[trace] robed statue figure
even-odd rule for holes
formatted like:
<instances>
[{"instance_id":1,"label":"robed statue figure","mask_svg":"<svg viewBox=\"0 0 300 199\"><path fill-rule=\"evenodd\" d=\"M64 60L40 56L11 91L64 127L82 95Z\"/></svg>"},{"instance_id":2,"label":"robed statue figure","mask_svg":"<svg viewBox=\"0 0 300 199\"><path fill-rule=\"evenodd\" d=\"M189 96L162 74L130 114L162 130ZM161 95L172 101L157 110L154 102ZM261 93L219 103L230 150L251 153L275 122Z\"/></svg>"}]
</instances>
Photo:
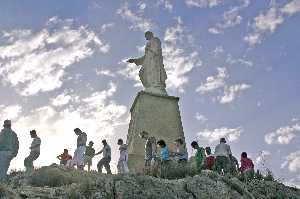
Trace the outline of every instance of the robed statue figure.
<instances>
[{"instance_id":1,"label":"robed statue figure","mask_svg":"<svg viewBox=\"0 0 300 199\"><path fill-rule=\"evenodd\" d=\"M131 59L130 59L126 61L130 63L134 63L137 65L142 65L142 66L139 72L139 76L142 83L145 89L145 92L153 93L154 94L167 95L166 88L166 84L165 82L167 78L166 72L164 68L162 52L161 43L160 39L156 37L154 37L153 33L149 31L148 30L145 34L146 41L147 40L148 41L145 48L145 55L139 58Z\"/></svg>"}]
</instances>

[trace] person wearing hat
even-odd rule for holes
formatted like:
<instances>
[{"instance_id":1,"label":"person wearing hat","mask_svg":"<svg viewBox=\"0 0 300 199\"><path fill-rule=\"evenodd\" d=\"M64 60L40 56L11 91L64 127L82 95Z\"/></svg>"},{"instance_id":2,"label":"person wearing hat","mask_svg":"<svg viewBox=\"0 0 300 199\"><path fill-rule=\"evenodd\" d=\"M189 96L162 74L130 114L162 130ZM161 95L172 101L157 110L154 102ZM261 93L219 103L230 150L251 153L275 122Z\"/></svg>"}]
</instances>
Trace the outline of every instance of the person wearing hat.
<instances>
[{"instance_id":1,"label":"person wearing hat","mask_svg":"<svg viewBox=\"0 0 300 199\"><path fill-rule=\"evenodd\" d=\"M229 158L232 154L230 147L226 142L225 138L221 138L220 140L220 144L217 145L215 149L215 154L214 154L216 158L215 161L215 168L217 172L221 174L223 169L223 172L224 174L229 173L230 169L230 160Z\"/></svg>"},{"instance_id":2,"label":"person wearing hat","mask_svg":"<svg viewBox=\"0 0 300 199\"><path fill-rule=\"evenodd\" d=\"M94 144L93 141L90 141L88 146L86 146L85 157L84 163L88 166L88 171L90 171L90 167L92 166L92 160L95 155L95 149L93 147Z\"/></svg>"},{"instance_id":3,"label":"person wearing hat","mask_svg":"<svg viewBox=\"0 0 300 199\"><path fill-rule=\"evenodd\" d=\"M35 130L31 130L30 133L31 138L33 139L30 147L28 148L31 150L29 156L24 159L24 165L26 169L26 171L32 171L34 169L33 162L34 161L40 156L40 150L41 140L37 135L37 134Z\"/></svg>"},{"instance_id":4,"label":"person wearing hat","mask_svg":"<svg viewBox=\"0 0 300 199\"><path fill-rule=\"evenodd\" d=\"M17 156L19 148L19 143L17 135L11 128L11 121L9 120L5 120L3 126L4 128L1 130L0 135L0 183L6 181L8 168L9 168L11 160L15 157Z\"/></svg>"},{"instance_id":5,"label":"person wearing hat","mask_svg":"<svg viewBox=\"0 0 300 199\"><path fill-rule=\"evenodd\" d=\"M84 169L84 162L86 146L87 139L87 135L86 133L81 131L81 129L75 127L74 132L77 136L77 147L74 153L74 154L72 162L73 165L72 166L76 165L77 167L77 169L82 170Z\"/></svg>"},{"instance_id":6,"label":"person wearing hat","mask_svg":"<svg viewBox=\"0 0 300 199\"><path fill-rule=\"evenodd\" d=\"M104 146L102 150L101 150L97 153L94 155L98 155L102 153L103 153L103 155L102 159L98 162L97 167L99 173L102 173L102 170L103 166L104 166L107 172L107 174L112 174L111 171L110 167L111 155L111 148L108 144L106 140L104 140L106 139L102 140L103 147Z\"/></svg>"}]
</instances>

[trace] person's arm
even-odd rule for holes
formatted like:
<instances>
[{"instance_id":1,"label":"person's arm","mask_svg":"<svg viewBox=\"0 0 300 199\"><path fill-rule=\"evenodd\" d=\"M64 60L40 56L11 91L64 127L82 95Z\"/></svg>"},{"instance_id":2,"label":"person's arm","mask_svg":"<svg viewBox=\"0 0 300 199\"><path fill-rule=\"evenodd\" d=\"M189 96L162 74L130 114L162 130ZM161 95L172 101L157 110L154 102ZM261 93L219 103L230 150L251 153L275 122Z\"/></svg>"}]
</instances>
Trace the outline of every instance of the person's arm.
<instances>
[{"instance_id":1,"label":"person's arm","mask_svg":"<svg viewBox=\"0 0 300 199\"><path fill-rule=\"evenodd\" d=\"M104 148L97 153L94 155L98 155L102 153L104 149Z\"/></svg>"},{"instance_id":2,"label":"person's arm","mask_svg":"<svg viewBox=\"0 0 300 199\"><path fill-rule=\"evenodd\" d=\"M59 155L58 154L57 159L62 160L61 155Z\"/></svg>"}]
</instances>

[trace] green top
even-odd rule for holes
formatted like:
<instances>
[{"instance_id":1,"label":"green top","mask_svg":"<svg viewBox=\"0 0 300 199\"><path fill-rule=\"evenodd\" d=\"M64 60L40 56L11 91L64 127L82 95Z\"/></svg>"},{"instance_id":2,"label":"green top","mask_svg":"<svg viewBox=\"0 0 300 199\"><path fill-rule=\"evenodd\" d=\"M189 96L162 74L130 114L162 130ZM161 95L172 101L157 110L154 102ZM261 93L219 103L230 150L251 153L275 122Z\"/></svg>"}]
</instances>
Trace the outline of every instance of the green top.
<instances>
[{"instance_id":1,"label":"green top","mask_svg":"<svg viewBox=\"0 0 300 199\"><path fill-rule=\"evenodd\" d=\"M95 155L95 149L93 147L87 146L86 149L85 155L92 157L96 156Z\"/></svg>"},{"instance_id":2,"label":"green top","mask_svg":"<svg viewBox=\"0 0 300 199\"><path fill-rule=\"evenodd\" d=\"M10 151L14 154L11 155L14 157L17 155L19 147L19 143L18 138L15 132L13 131L9 128L5 128L1 130L0 135L0 151Z\"/></svg>"},{"instance_id":3,"label":"green top","mask_svg":"<svg viewBox=\"0 0 300 199\"><path fill-rule=\"evenodd\" d=\"M203 160L205 156L205 149L203 147L199 147L197 150L196 154L195 155L196 164L198 168L201 168L203 161Z\"/></svg>"}]
</instances>

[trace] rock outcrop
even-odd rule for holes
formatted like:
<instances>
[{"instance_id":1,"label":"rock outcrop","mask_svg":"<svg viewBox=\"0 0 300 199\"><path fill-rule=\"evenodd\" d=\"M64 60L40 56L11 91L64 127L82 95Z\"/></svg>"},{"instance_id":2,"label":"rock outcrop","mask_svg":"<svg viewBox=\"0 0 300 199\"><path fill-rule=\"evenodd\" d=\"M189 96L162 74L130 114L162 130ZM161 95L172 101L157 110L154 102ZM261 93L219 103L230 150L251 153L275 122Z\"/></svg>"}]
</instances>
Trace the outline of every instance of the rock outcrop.
<instances>
[{"instance_id":1,"label":"rock outcrop","mask_svg":"<svg viewBox=\"0 0 300 199\"><path fill-rule=\"evenodd\" d=\"M8 183L0 186L0 198L15 199L27 198L30 199L87 199L141 199L146 198L161 199L192 199L196 198L213 199L230 199L228 198L239 199L300 199L300 190L295 188L288 187L280 183L272 181L256 180L255 179L248 183L244 183L234 177L227 177L221 176L214 172L208 171L202 171L200 175L174 180L161 179L149 176L135 174L123 175L107 175L94 172L89 173L53 166L51 167L44 167L29 174L21 172L11 174Z\"/></svg>"}]
</instances>

